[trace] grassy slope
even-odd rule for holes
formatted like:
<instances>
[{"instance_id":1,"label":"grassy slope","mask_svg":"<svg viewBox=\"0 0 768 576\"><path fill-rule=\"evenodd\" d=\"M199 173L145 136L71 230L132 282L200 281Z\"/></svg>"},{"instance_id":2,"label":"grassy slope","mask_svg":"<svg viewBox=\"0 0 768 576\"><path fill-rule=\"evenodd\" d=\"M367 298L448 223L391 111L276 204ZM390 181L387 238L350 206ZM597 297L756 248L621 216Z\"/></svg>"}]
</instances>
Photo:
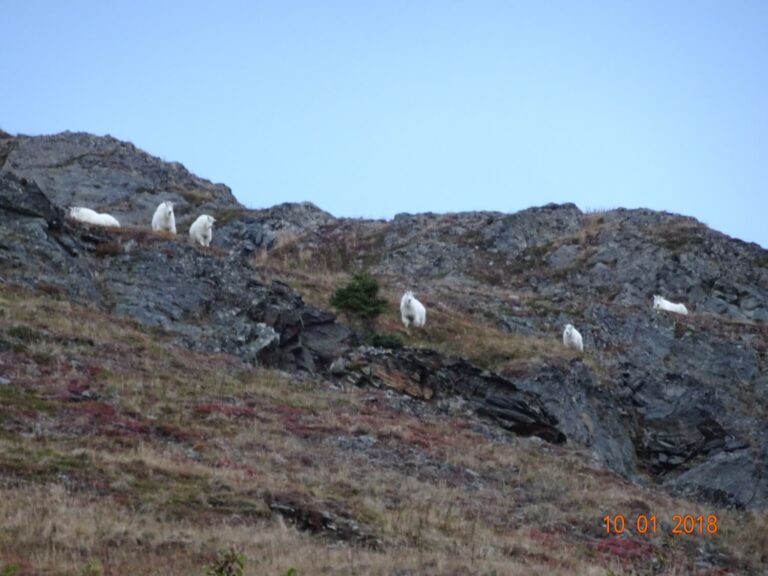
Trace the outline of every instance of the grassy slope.
<instances>
[{"instance_id":1,"label":"grassy slope","mask_svg":"<svg viewBox=\"0 0 768 576\"><path fill-rule=\"evenodd\" d=\"M756 571L768 558L768 522L766 515L729 512L674 499L642 489L598 468L584 453L496 433L470 421L427 411L416 416L409 403L380 390L331 388L326 383L246 366L230 356L197 354L173 346L167 336L55 298L0 286L0 375L11 382L0 385L0 567L19 564L18 574L201 574L219 550L233 545L247 555L246 574L282 575L292 566L301 574L453 574L693 574L697 548L707 550L738 573ZM640 512L655 513L662 521L655 536L604 538L601 516L620 512L630 516ZM718 513L721 527L717 535L669 536L671 513ZM312 531L321 512L333 514L338 525L352 519L359 528L350 541L341 542L328 530ZM507 348L500 337L466 318L461 330L478 335L477 352ZM273 503L289 503L306 511L296 525ZM537 350L538 342L517 342L528 353Z\"/></svg>"}]
</instances>

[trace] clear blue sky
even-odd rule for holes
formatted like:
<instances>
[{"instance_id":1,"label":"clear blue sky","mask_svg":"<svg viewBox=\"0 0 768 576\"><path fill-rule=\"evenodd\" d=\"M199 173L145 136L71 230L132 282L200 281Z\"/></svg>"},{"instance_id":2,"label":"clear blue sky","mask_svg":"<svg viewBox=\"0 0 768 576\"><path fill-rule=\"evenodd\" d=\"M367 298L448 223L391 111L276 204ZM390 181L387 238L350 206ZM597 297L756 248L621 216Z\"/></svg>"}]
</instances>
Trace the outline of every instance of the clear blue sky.
<instances>
[{"instance_id":1,"label":"clear blue sky","mask_svg":"<svg viewBox=\"0 0 768 576\"><path fill-rule=\"evenodd\" d=\"M180 161L198 175L230 185L238 199L251 208L307 199L339 216L389 217L403 211L516 210L555 201L573 201L582 208L645 207L689 214L728 234L768 245L768 0L474 0L334 0L206 1L2 0L0 7L0 127L12 133L39 134L69 130L111 134L166 159Z\"/></svg>"}]
</instances>

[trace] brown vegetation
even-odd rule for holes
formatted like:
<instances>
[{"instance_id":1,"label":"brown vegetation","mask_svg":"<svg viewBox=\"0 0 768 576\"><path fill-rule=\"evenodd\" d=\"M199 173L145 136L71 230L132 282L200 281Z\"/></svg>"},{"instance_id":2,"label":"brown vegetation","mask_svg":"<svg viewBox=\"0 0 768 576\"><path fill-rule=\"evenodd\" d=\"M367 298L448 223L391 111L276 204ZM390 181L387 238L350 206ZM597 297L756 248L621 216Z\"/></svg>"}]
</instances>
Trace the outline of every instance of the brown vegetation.
<instances>
[{"instance_id":1,"label":"brown vegetation","mask_svg":"<svg viewBox=\"0 0 768 576\"><path fill-rule=\"evenodd\" d=\"M399 572L446 574L640 574L645 573L694 574L693 549L703 546L730 559L735 574L766 561L766 516L738 514L653 494L604 471L585 453L493 432L468 420L429 412L415 416L381 390L330 390L321 382L250 367L226 355L198 354L174 346L165 336L64 301L54 301L4 286L0 290L0 372L9 382L0 386L0 559L0 570L16 563L19 574L200 574L220 550L232 547L246 554L246 574L284 574L293 567L301 574L391 574ZM538 353L535 342L494 344L496 333L436 312L432 332L413 336L415 341L434 340L453 323L476 354L525 355ZM604 514L632 514L639 509L666 519L656 536L607 538L601 523ZM721 515L719 534L670 537L667 515L675 511Z\"/></svg>"}]
</instances>

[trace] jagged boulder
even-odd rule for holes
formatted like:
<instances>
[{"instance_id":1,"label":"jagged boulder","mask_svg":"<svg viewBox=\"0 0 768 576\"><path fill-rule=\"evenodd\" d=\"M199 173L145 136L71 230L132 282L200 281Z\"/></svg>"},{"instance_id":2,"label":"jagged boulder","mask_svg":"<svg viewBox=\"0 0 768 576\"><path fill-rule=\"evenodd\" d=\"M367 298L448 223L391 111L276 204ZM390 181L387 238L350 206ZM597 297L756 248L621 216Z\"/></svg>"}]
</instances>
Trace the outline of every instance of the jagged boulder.
<instances>
[{"instance_id":1,"label":"jagged boulder","mask_svg":"<svg viewBox=\"0 0 768 576\"><path fill-rule=\"evenodd\" d=\"M0 171L0 279L40 289L61 291L90 301L99 302L100 296L93 281L80 282L79 278L89 278L90 272L76 256L77 247L70 237L62 232L65 224L63 211L48 199L35 182L6 171Z\"/></svg>"},{"instance_id":2,"label":"jagged boulder","mask_svg":"<svg viewBox=\"0 0 768 576\"><path fill-rule=\"evenodd\" d=\"M133 144L121 141L109 136L96 136L86 133L66 132L48 136L20 136L3 140L0 150L0 167L36 183L51 201L62 207L82 205L113 214L124 225L148 225L158 203L163 200L175 201L177 221L182 228L191 223L199 213L222 213L242 208L226 185L212 183L192 174L180 163L164 161L137 148Z\"/></svg>"},{"instance_id":3,"label":"jagged boulder","mask_svg":"<svg viewBox=\"0 0 768 576\"><path fill-rule=\"evenodd\" d=\"M768 454L764 447L744 447L744 448L717 452L714 456L678 475L673 475L666 479L665 485L675 491L689 498L717 503L721 505L739 509L765 510L768 506L768 476L766 464Z\"/></svg>"},{"instance_id":4,"label":"jagged boulder","mask_svg":"<svg viewBox=\"0 0 768 576\"><path fill-rule=\"evenodd\" d=\"M270 249L277 245L280 234L285 242L290 239L291 235L296 236L308 230L316 230L337 220L333 216L309 202L301 203L284 203L270 208L255 210L231 210L218 217L213 246L249 255L257 251Z\"/></svg>"},{"instance_id":5,"label":"jagged boulder","mask_svg":"<svg viewBox=\"0 0 768 576\"><path fill-rule=\"evenodd\" d=\"M626 424L626 417L616 405L615 397L610 390L600 385L599 377L588 364L577 358L569 362L555 361L525 366L521 369L510 368L502 374L520 389L537 395L548 412L557 419L559 427L572 442L589 448L610 468L629 478L638 479L638 461L632 435Z\"/></svg>"},{"instance_id":6,"label":"jagged boulder","mask_svg":"<svg viewBox=\"0 0 768 576\"><path fill-rule=\"evenodd\" d=\"M449 357L427 349L405 348L397 350L386 350L364 346L354 350L332 367L332 373L356 385L384 386L428 402L446 401L456 397L462 398L478 414L494 421L501 427L523 436L537 436L554 443L564 443L567 437L558 427L558 421L547 410L535 394L520 390L512 382L497 374L483 370L462 359Z\"/></svg>"},{"instance_id":7,"label":"jagged boulder","mask_svg":"<svg viewBox=\"0 0 768 576\"><path fill-rule=\"evenodd\" d=\"M494 219L481 229L481 237L489 251L502 253L506 258L514 258L525 251L540 247L564 236L574 234L580 229L582 222L582 212L573 204L552 204L531 208L511 214L506 214Z\"/></svg>"},{"instance_id":8,"label":"jagged boulder","mask_svg":"<svg viewBox=\"0 0 768 576\"><path fill-rule=\"evenodd\" d=\"M0 174L0 209L6 212L9 218L15 215L37 218L43 220L48 228L57 229L61 227L64 215L63 210L51 202L42 192L35 182L3 170Z\"/></svg>"}]
</instances>

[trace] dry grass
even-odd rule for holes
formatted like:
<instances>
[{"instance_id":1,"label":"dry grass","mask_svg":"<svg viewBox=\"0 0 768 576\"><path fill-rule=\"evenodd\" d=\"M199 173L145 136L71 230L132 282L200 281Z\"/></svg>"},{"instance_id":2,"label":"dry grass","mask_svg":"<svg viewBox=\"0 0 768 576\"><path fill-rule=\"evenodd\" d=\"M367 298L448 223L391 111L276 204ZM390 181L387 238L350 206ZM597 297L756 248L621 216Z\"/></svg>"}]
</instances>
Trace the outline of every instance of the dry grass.
<instances>
[{"instance_id":1,"label":"dry grass","mask_svg":"<svg viewBox=\"0 0 768 576\"><path fill-rule=\"evenodd\" d=\"M212 196L210 192L199 189L178 189L177 193L185 199L188 203L195 205L204 203L212 200Z\"/></svg>"},{"instance_id":2,"label":"dry grass","mask_svg":"<svg viewBox=\"0 0 768 576\"><path fill-rule=\"evenodd\" d=\"M697 547L707 546L731 559L735 573L756 573L765 557L768 521L765 514L737 514L663 496L628 483L594 464L588 454L539 441L492 434L472 421L427 411L417 417L401 410L383 390L334 390L317 381L253 368L225 355L196 354L174 346L169 337L70 303L0 286L0 374L12 381L0 388L0 569L17 562L21 574L135 574L198 575L222 548L236 547L248 557L246 573L283 575L292 567L300 574L693 574ZM606 539L601 527L603 514L638 514L638 510L664 517L674 512L721 514L719 535L668 536L668 521L656 536ZM331 534L306 532L268 506L274 495L287 495L317 510L329 510L353 520L380 540L378 549L335 539ZM461 326L466 348L482 352L497 335L447 312L434 314L435 333L423 337L433 341L452 324ZM500 356L542 352L526 341L520 348L495 349Z\"/></svg>"},{"instance_id":3,"label":"dry grass","mask_svg":"<svg viewBox=\"0 0 768 576\"><path fill-rule=\"evenodd\" d=\"M484 368L497 370L514 360L566 358L571 354L559 346L553 346L551 340L535 336L525 336L505 332L487 320L478 317L459 308L449 308L439 302L426 300L424 302L429 311L427 325L423 328L406 330L400 321L399 311L381 318L379 324L382 331L400 334L409 345L432 348L449 355L466 358ZM394 300L396 296L391 294L390 300Z\"/></svg>"},{"instance_id":4,"label":"dry grass","mask_svg":"<svg viewBox=\"0 0 768 576\"><path fill-rule=\"evenodd\" d=\"M377 262L383 252L384 232L386 224L382 222L367 222L364 226L353 220L343 220L324 227L317 233L309 236L292 231L278 231L276 245L268 251L264 251L255 257L254 264L282 271L305 273L352 273L369 268Z\"/></svg>"}]
</instances>

